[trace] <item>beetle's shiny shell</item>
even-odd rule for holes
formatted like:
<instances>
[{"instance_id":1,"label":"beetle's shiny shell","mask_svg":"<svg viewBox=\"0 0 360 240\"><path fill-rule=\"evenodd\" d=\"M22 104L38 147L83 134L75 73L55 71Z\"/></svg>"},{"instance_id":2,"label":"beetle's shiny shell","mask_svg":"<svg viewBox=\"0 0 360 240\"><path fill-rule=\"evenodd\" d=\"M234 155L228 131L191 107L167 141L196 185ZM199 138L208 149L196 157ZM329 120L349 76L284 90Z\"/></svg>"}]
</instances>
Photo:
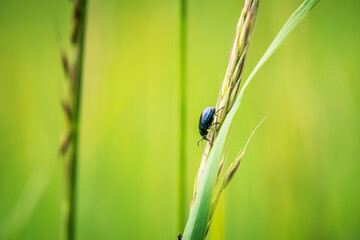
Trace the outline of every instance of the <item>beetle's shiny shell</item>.
<instances>
[{"instance_id":1,"label":"beetle's shiny shell","mask_svg":"<svg viewBox=\"0 0 360 240\"><path fill-rule=\"evenodd\" d=\"M211 125L213 121L216 109L215 107L208 107L204 109L200 116L199 125L199 132L201 136L206 136L208 132L208 130Z\"/></svg>"}]
</instances>

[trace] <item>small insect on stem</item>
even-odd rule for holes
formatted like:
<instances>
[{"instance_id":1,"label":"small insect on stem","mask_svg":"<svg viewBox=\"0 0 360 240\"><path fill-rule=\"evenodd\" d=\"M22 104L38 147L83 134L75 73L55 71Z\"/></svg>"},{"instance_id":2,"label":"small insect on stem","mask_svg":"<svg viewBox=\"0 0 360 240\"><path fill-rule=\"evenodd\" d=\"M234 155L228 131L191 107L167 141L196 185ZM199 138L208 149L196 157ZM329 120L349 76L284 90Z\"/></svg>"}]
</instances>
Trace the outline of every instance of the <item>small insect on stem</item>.
<instances>
[{"instance_id":1,"label":"small insect on stem","mask_svg":"<svg viewBox=\"0 0 360 240\"><path fill-rule=\"evenodd\" d=\"M179 234L177 237L178 240L182 240L182 234Z\"/></svg>"},{"instance_id":2,"label":"small insect on stem","mask_svg":"<svg viewBox=\"0 0 360 240\"><path fill-rule=\"evenodd\" d=\"M205 140L209 142L211 146L211 144L210 140L207 137L208 132L210 128L214 125L221 124L218 122L212 123L214 119L214 117L221 108L220 108L217 112L215 107L208 107L204 109L200 116L199 125L199 132L202 138L197 142L198 147L200 142L202 143L202 150L204 155L206 155L203 148L203 140Z\"/></svg>"}]
</instances>

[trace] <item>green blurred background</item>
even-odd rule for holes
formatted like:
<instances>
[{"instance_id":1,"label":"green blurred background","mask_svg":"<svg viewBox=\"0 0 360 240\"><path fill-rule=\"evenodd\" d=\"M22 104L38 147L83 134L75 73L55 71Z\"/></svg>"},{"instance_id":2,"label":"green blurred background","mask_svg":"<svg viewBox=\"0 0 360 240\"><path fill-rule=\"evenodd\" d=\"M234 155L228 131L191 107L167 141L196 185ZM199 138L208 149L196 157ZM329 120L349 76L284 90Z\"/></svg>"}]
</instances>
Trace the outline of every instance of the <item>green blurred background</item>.
<instances>
[{"instance_id":1,"label":"green blurred background","mask_svg":"<svg viewBox=\"0 0 360 240\"><path fill-rule=\"evenodd\" d=\"M342 1L329 0L320 2L294 31L265 66L259 71L247 92L235 120L230 147L232 159L262 118L268 116L254 137L236 176L222 197L210 235L210 239L359 239L360 235L360 82L360 0ZM80 152L77 233L78 239L174 239L178 233L176 229L177 199L177 153L179 113L178 43L179 0L142 1L90 0L86 44ZM62 187L62 160L58 153L58 146L65 122L59 100L64 94L64 79L56 35L68 49L68 37L71 27L71 2L63 0L0 1L0 239L60 239L60 203ZM215 105L219 89L219 80L224 76L237 22L243 5L243 0L209 1L200 0L188 2L187 115L187 198L190 203L194 178L200 162L201 149L195 145L199 137L197 126L200 113L205 107ZM250 47L244 77L248 75L288 17L301 4L301 0L262 1L260 5L257 25Z\"/></svg>"}]
</instances>

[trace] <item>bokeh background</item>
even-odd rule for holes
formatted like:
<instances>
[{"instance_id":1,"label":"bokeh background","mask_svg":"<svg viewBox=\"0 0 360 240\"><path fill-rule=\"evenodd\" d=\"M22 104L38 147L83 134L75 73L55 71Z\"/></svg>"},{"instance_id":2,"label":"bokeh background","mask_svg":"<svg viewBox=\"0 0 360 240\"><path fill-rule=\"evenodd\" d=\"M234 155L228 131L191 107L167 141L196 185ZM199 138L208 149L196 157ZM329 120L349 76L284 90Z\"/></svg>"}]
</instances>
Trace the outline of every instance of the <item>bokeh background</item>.
<instances>
[{"instance_id":1,"label":"bokeh background","mask_svg":"<svg viewBox=\"0 0 360 240\"><path fill-rule=\"evenodd\" d=\"M320 2L258 73L247 92L235 120L230 147L232 159L262 118L268 116L253 138L237 174L223 196L210 233L210 239L358 239L360 235L360 80L360 0L344 1L329 0ZM109 1L90 0L86 41L85 66L81 121L77 234L78 239L174 239L178 233L176 229L177 199L177 153L179 108L178 49L179 0L128 1ZM63 84L65 80L61 65L58 42L69 48L68 37L71 27L71 2L63 0L8 1L0 0L0 239L60 239L60 204L62 185L62 160L58 153L59 141L64 131L65 123L59 100L64 94ZM201 149L195 145L199 137L197 126L200 113L205 107L216 105L220 79L224 76L237 22L243 5L243 0L198 0L188 2L187 103L187 198L190 203L194 178L200 162ZM250 48L244 76L247 77L285 21L300 4L301 0L260 1L258 21Z\"/></svg>"}]
</instances>

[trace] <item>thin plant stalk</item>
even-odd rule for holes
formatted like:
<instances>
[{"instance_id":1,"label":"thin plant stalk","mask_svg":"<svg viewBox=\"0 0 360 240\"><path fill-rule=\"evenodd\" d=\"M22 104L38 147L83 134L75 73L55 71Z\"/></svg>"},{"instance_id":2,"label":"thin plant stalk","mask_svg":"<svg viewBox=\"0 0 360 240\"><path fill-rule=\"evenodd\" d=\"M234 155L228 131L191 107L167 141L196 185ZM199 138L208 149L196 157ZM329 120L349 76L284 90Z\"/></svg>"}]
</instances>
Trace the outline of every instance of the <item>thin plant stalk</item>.
<instances>
[{"instance_id":1,"label":"thin plant stalk","mask_svg":"<svg viewBox=\"0 0 360 240\"><path fill-rule=\"evenodd\" d=\"M186 13L186 9L187 5L186 0L180 0L180 8L179 31L179 86L179 103L180 103L179 140L178 145L179 143L178 178L178 228L178 232L182 231L185 225L186 213L186 191L185 187L186 165L186 104L186 39L187 28Z\"/></svg>"},{"instance_id":2,"label":"thin plant stalk","mask_svg":"<svg viewBox=\"0 0 360 240\"><path fill-rule=\"evenodd\" d=\"M66 116L68 128L66 136L59 149L64 156L64 170L65 186L62 207L62 238L66 240L74 240L76 235L77 193L77 183L78 165L79 143L80 118L83 69L84 49L85 41L86 19L87 0L73 0L73 28L71 36L72 50L74 55L71 63L65 53L62 54L63 67L66 75L69 81L69 88L68 99L62 102L63 108Z\"/></svg>"}]
</instances>

